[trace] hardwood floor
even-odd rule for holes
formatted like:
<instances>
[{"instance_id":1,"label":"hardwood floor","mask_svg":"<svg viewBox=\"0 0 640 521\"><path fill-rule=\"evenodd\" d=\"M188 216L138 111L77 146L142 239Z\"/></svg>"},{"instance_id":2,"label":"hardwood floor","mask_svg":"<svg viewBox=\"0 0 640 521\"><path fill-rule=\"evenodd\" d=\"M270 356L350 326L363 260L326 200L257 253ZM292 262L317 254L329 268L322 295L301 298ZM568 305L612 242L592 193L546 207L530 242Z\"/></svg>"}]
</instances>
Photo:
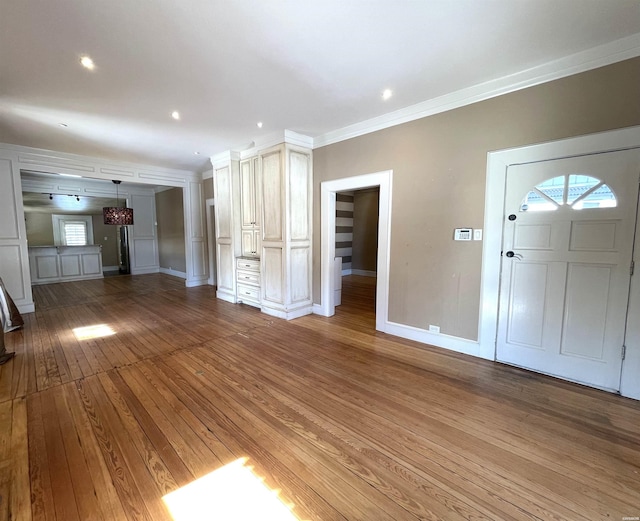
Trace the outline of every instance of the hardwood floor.
<instances>
[{"instance_id":1,"label":"hardwood floor","mask_svg":"<svg viewBox=\"0 0 640 521\"><path fill-rule=\"evenodd\" d=\"M623 519L640 516L640 402L375 332L373 280L354 276L344 278L343 301L334 318L310 316L287 322L269 317L252 308L218 301L211 287L185 288L182 280L163 275L144 275L34 287L37 313L25 315L25 330L7 334L8 349L17 351L15 359L0 368L0 520L171 520L163 497L239 458L289 505L296 519L428 520L533 520ZM218 511L225 499L213 490L205 494L207 519L234 519ZM73 328L104 326L90 331L110 334L92 339L76 335ZM253 501L248 488L242 488L238 508Z\"/></svg>"}]
</instances>

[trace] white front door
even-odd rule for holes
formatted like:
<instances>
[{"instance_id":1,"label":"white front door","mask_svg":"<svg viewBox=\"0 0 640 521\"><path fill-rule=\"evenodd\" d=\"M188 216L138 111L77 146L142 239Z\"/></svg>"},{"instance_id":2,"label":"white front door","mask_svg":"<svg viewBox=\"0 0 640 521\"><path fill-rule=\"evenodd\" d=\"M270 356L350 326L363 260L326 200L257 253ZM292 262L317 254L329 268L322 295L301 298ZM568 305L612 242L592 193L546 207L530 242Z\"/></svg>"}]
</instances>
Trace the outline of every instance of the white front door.
<instances>
[{"instance_id":1,"label":"white front door","mask_svg":"<svg viewBox=\"0 0 640 521\"><path fill-rule=\"evenodd\" d=\"M637 206L640 165L640 150L629 150L511 166L507 169L499 321L496 360L608 390L619 390Z\"/></svg>"}]
</instances>

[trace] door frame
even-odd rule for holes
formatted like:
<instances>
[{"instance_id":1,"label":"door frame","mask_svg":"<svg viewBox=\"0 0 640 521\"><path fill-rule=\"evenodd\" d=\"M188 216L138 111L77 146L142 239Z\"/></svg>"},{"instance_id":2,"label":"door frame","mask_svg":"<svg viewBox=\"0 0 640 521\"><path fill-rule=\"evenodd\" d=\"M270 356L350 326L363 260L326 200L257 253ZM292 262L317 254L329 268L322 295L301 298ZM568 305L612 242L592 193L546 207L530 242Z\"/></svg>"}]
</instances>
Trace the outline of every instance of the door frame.
<instances>
[{"instance_id":1,"label":"door frame","mask_svg":"<svg viewBox=\"0 0 640 521\"><path fill-rule=\"evenodd\" d=\"M487 176L485 198L484 236L482 261L481 295L479 329L480 356L496 361L496 349L498 322L500 279L501 271L501 254L503 239L503 221L504 217L506 177L508 167L513 165L628 149L640 148L640 126L627 128L510 149L489 152L487 160Z\"/></svg>"},{"instance_id":2,"label":"door frame","mask_svg":"<svg viewBox=\"0 0 640 521\"><path fill-rule=\"evenodd\" d=\"M215 287L216 283L215 242L215 229L211 225L215 216L214 210L215 202L215 198L209 198L205 200L206 220L207 239L208 257L208 265L209 275L207 283Z\"/></svg>"},{"instance_id":3,"label":"door frame","mask_svg":"<svg viewBox=\"0 0 640 521\"><path fill-rule=\"evenodd\" d=\"M313 310L318 314L329 317L335 315L334 284L335 234L336 222L336 196L337 192L351 191L375 187L379 187L379 208L376 301L376 330L384 332L388 321L390 245L392 186L393 170L389 170L374 173L322 182L321 187L321 305Z\"/></svg>"}]
</instances>

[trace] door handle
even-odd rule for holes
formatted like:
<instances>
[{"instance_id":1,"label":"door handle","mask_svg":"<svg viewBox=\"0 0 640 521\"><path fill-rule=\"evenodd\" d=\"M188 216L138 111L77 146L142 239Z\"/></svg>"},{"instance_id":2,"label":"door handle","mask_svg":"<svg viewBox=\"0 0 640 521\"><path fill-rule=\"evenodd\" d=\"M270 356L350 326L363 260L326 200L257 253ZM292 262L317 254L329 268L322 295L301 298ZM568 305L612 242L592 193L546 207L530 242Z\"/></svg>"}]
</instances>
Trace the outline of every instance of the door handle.
<instances>
[{"instance_id":1,"label":"door handle","mask_svg":"<svg viewBox=\"0 0 640 521\"><path fill-rule=\"evenodd\" d=\"M520 254L516 253L512 251L508 251L504 254L509 258L514 258L518 260L522 260L523 258L524 257Z\"/></svg>"}]
</instances>

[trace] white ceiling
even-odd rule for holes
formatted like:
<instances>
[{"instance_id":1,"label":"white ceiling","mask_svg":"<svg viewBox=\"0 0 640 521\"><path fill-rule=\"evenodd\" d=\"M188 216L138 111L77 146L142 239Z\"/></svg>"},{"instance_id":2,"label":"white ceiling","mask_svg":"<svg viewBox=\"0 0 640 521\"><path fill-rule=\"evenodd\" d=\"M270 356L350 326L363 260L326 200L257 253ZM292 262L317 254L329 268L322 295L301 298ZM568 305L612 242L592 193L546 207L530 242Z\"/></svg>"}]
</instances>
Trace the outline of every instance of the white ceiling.
<instances>
[{"instance_id":1,"label":"white ceiling","mask_svg":"<svg viewBox=\"0 0 640 521\"><path fill-rule=\"evenodd\" d=\"M570 55L640 33L640 3L636 0L61 0L0 0L0 142L199 171L208 169L208 156L232 148L243 148L267 133L287 129L314 137L465 88L518 73ZM91 72L78 65L83 53L91 56L98 67ZM380 95L385 88L393 88L394 96L384 103ZM170 119L173 109L181 112L181 121ZM255 122L265 122L260 130Z\"/></svg>"}]
</instances>

